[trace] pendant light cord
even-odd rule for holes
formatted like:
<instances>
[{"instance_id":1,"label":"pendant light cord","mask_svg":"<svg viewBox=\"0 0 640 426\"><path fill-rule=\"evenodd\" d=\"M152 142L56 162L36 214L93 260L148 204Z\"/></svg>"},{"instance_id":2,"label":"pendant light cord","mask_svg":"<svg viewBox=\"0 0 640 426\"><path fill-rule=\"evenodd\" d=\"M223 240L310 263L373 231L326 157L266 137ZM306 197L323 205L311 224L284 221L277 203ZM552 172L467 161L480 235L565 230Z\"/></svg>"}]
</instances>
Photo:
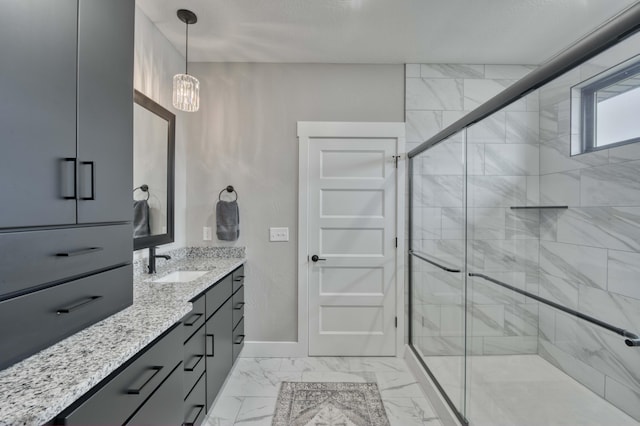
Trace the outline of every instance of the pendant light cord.
<instances>
[{"instance_id":1,"label":"pendant light cord","mask_svg":"<svg viewBox=\"0 0 640 426\"><path fill-rule=\"evenodd\" d=\"M185 56L185 74L188 74L188 28L189 24L188 23L184 23L186 24L186 34L185 41L186 39L185 46L186 53Z\"/></svg>"}]
</instances>

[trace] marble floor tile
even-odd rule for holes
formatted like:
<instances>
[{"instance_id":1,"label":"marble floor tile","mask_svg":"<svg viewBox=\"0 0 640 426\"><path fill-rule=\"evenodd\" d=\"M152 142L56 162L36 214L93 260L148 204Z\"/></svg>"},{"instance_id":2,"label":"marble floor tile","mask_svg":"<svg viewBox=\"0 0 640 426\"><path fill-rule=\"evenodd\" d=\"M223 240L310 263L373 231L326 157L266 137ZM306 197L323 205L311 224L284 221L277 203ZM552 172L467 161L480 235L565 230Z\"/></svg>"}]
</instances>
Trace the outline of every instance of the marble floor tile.
<instances>
[{"instance_id":1,"label":"marble floor tile","mask_svg":"<svg viewBox=\"0 0 640 426\"><path fill-rule=\"evenodd\" d=\"M392 425L413 426L431 425L438 426L442 424L429 403L426 398L388 398L383 400L383 403L389 420Z\"/></svg>"},{"instance_id":2,"label":"marble floor tile","mask_svg":"<svg viewBox=\"0 0 640 426\"><path fill-rule=\"evenodd\" d=\"M271 426L281 382L288 381L377 382L391 426L441 425L440 421L411 374L404 360L390 357L310 357L306 358L239 358L214 406L203 424L205 426Z\"/></svg>"},{"instance_id":3,"label":"marble floor tile","mask_svg":"<svg viewBox=\"0 0 640 426\"><path fill-rule=\"evenodd\" d=\"M414 397L417 395L422 395L422 391L413 375L409 373L385 372L381 373L375 373L379 389L383 399L388 398L409 398Z\"/></svg>"},{"instance_id":4,"label":"marble floor tile","mask_svg":"<svg viewBox=\"0 0 640 426\"><path fill-rule=\"evenodd\" d=\"M338 372L318 371L302 372L302 382L340 382L363 383L376 382L376 375L372 372Z\"/></svg>"},{"instance_id":5,"label":"marble floor tile","mask_svg":"<svg viewBox=\"0 0 640 426\"><path fill-rule=\"evenodd\" d=\"M275 409L277 398L264 398L246 397L243 401L234 425L251 426L271 426L272 419L275 412Z\"/></svg>"},{"instance_id":6,"label":"marble floor tile","mask_svg":"<svg viewBox=\"0 0 640 426\"><path fill-rule=\"evenodd\" d=\"M233 426L240 410L244 398L240 397L230 397L222 395L216 402L212 410L204 421L202 426Z\"/></svg>"}]
</instances>

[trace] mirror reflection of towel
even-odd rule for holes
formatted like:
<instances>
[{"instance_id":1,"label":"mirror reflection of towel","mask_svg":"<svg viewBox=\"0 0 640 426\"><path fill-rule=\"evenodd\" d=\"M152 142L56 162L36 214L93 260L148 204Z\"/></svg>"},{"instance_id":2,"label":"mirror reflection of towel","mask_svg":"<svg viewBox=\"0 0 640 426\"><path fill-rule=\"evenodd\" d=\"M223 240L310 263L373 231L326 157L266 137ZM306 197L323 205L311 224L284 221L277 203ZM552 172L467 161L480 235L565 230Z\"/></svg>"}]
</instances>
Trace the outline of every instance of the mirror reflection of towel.
<instances>
[{"instance_id":1,"label":"mirror reflection of towel","mask_svg":"<svg viewBox=\"0 0 640 426\"><path fill-rule=\"evenodd\" d=\"M217 202L216 209L217 231L217 236L219 240L234 241L238 239L239 235L239 210L237 201L223 201L221 200Z\"/></svg>"},{"instance_id":2,"label":"mirror reflection of towel","mask_svg":"<svg viewBox=\"0 0 640 426\"><path fill-rule=\"evenodd\" d=\"M133 235L134 238L138 237L142 237L150 235L149 206L147 200L134 200L133 203L134 212L133 225L134 230Z\"/></svg>"}]
</instances>

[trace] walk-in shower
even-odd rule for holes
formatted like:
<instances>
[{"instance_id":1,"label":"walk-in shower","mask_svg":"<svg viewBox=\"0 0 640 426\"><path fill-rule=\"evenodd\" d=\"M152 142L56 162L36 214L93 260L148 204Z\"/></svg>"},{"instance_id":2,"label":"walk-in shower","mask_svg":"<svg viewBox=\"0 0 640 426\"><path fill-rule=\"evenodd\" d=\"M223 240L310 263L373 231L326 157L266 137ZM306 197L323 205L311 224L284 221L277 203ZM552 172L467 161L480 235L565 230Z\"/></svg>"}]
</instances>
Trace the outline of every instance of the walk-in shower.
<instances>
[{"instance_id":1,"label":"walk-in shower","mask_svg":"<svg viewBox=\"0 0 640 426\"><path fill-rule=\"evenodd\" d=\"M640 204L640 32L640 6L636 6L614 21L410 152L409 172L410 228L410 346L460 420L475 425L640 425Z\"/></svg>"}]
</instances>

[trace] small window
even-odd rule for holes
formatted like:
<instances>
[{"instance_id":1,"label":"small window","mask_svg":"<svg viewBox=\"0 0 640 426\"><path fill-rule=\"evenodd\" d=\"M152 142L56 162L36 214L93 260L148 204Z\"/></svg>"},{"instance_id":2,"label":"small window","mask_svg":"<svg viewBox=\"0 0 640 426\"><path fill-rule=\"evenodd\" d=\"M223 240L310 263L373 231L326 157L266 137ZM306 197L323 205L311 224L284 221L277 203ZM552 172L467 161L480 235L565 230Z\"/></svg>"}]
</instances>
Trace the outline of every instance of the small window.
<instances>
[{"instance_id":1,"label":"small window","mask_svg":"<svg viewBox=\"0 0 640 426\"><path fill-rule=\"evenodd\" d=\"M576 118L576 111L579 115L579 129L572 136L572 155L595 151L612 147L640 141L640 61L634 58L632 63L626 62L610 69L572 88L573 101L580 100L573 104L573 108L579 107L572 115Z\"/></svg>"}]
</instances>

